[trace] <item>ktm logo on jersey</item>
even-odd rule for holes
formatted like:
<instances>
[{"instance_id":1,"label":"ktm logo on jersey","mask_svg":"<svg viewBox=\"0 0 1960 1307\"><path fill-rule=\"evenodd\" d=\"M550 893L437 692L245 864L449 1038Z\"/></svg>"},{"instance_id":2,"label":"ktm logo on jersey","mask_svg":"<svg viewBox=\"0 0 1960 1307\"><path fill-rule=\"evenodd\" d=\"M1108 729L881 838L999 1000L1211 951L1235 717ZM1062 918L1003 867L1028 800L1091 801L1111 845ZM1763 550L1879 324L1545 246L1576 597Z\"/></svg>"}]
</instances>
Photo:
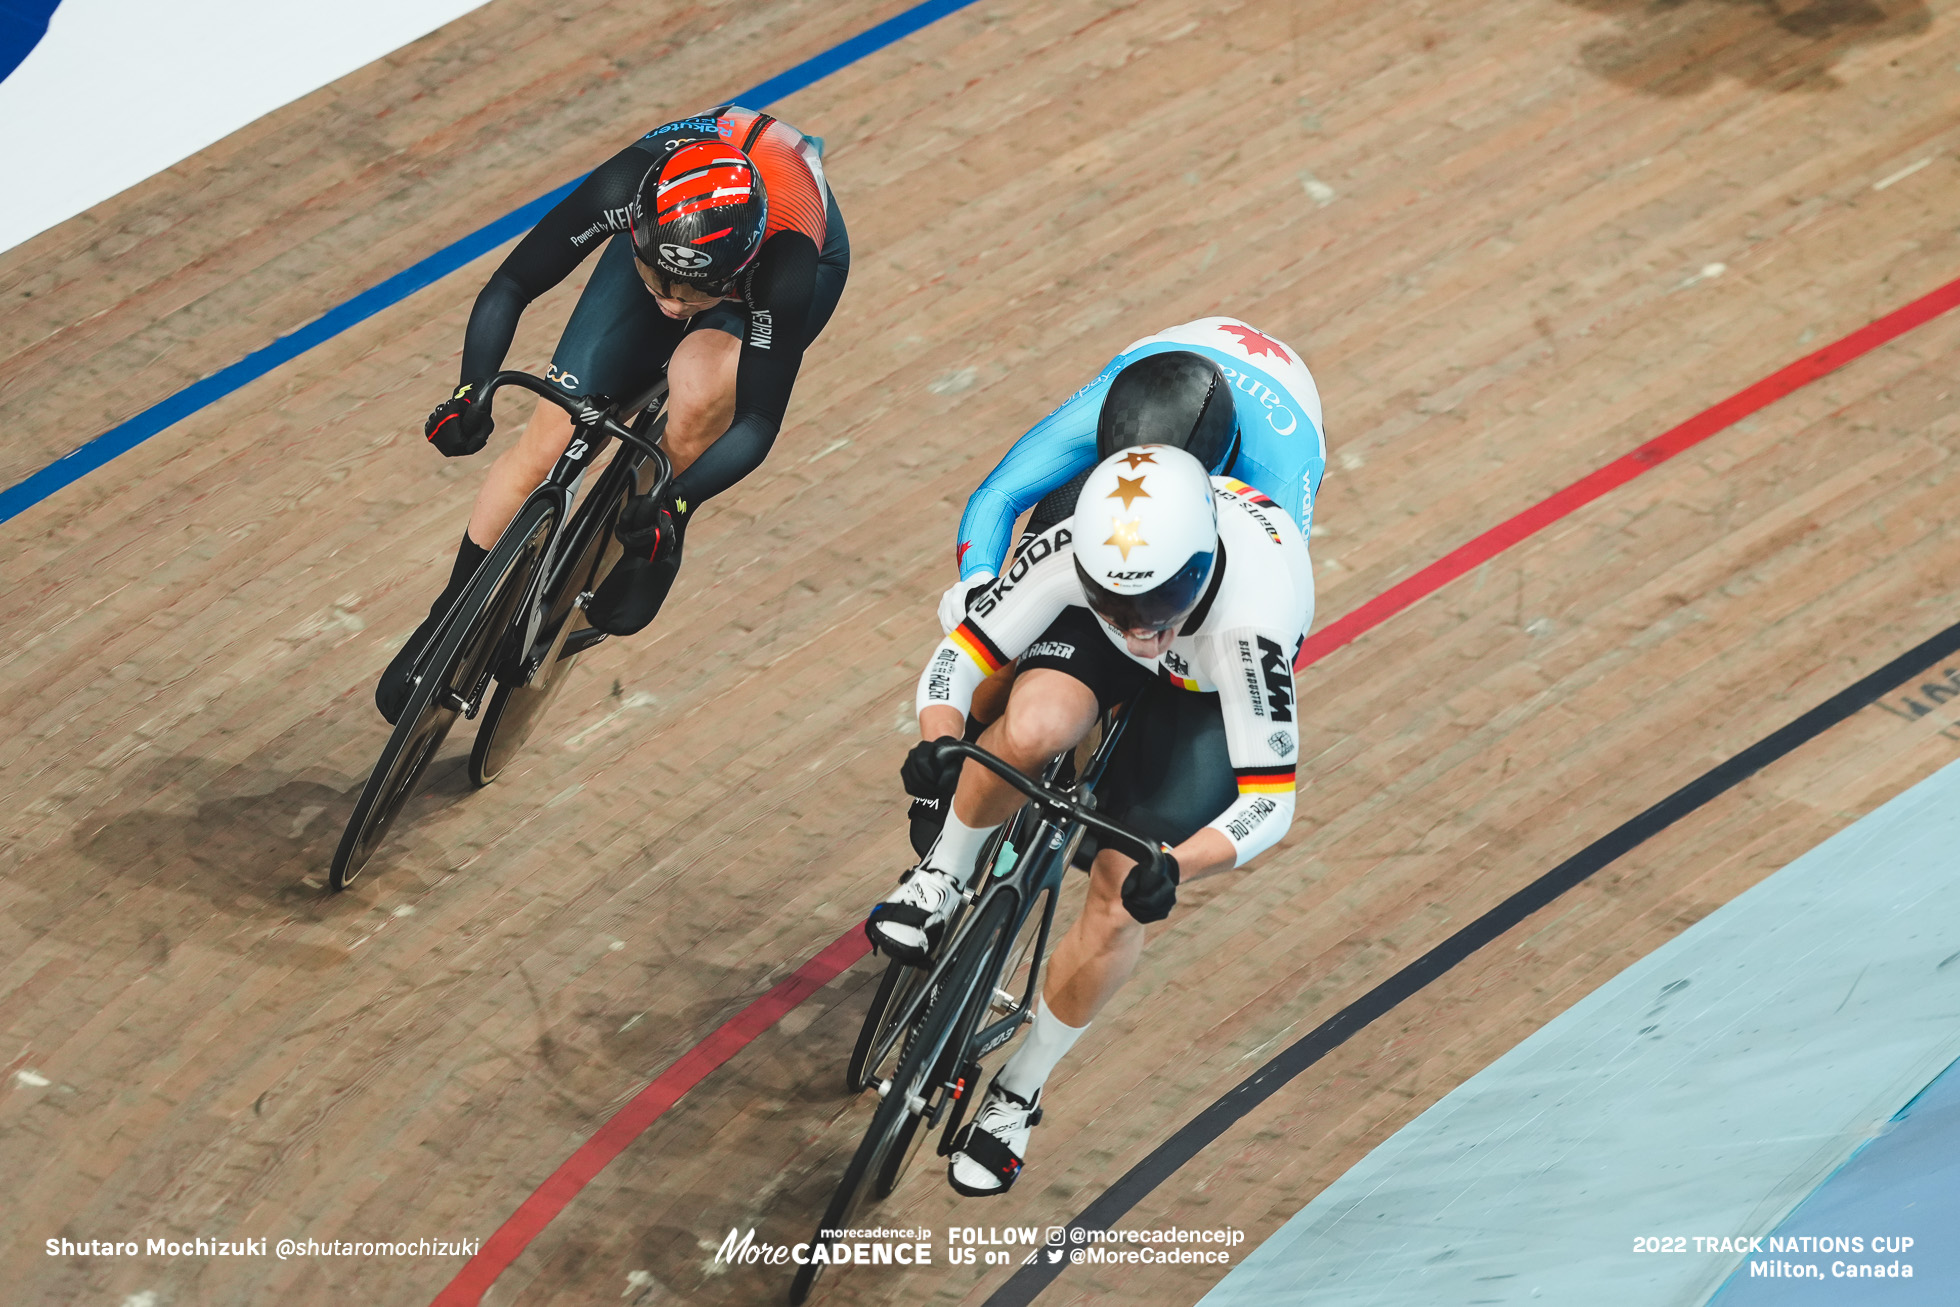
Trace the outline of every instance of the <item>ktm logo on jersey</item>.
<instances>
[{"instance_id":1,"label":"ktm logo on jersey","mask_svg":"<svg viewBox=\"0 0 1960 1307\"><path fill-rule=\"evenodd\" d=\"M1285 345L1252 328L1234 325L1222 325L1219 330L1236 338L1248 356L1256 357L1269 354L1284 361L1290 361L1291 357Z\"/></svg>"},{"instance_id":2,"label":"ktm logo on jersey","mask_svg":"<svg viewBox=\"0 0 1960 1307\"><path fill-rule=\"evenodd\" d=\"M1256 639L1261 655L1260 666L1265 685L1269 720L1275 723L1292 721L1291 706L1292 700L1290 667L1280 646L1261 635Z\"/></svg>"}]
</instances>

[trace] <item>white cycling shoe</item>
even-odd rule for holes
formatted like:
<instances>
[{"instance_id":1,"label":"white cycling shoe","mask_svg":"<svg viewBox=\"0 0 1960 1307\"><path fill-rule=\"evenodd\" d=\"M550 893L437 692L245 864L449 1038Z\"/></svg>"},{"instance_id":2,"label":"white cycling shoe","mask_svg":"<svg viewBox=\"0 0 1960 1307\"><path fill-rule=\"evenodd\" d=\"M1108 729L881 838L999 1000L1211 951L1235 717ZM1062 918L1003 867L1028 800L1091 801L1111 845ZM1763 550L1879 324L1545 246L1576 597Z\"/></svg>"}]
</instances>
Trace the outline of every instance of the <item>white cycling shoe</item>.
<instances>
[{"instance_id":1,"label":"white cycling shoe","mask_svg":"<svg viewBox=\"0 0 1960 1307\"><path fill-rule=\"evenodd\" d=\"M912 965L924 965L939 942L945 926L960 901L960 880L954 875L923 864L910 870L895 891L873 908L864 928L873 946L897 960Z\"/></svg>"},{"instance_id":2,"label":"white cycling shoe","mask_svg":"<svg viewBox=\"0 0 1960 1307\"><path fill-rule=\"evenodd\" d=\"M1039 1106L1040 1092L1029 1102L1002 1087L997 1077L990 1083L975 1119L960 1131L948 1170L949 1183L957 1192L970 1197L991 1196L1007 1192L1021 1171L1032 1127L1039 1124L1043 1113Z\"/></svg>"}]
</instances>

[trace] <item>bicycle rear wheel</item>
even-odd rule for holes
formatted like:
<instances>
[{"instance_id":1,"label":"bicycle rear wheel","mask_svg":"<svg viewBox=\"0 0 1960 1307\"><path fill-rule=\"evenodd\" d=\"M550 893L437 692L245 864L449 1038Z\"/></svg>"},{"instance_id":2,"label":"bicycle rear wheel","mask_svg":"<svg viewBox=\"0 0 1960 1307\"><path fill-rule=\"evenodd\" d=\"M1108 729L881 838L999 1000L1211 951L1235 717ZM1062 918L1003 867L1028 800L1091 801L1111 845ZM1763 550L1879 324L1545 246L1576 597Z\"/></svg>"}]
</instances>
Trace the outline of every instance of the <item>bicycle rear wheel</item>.
<instances>
[{"instance_id":1,"label":"bicycle rear wheel","mask_svg":"<svg viewBox=\"0 0 1960 1307\"><path fill-rule=\"evenodd\" d=\"M560 655L548 681L541 687L527 681L498 681L473 745L469 768L471 784L479 789L492 783L515 758L563 686L579 656L577 652Z\"/></svg>"},{"instance_id":2,"label":"bicycle rear wheel","mask_svg":"<svg viewBox=\"0 0 1960 1307\"><path fill-rule=\"evenodd\" d=\"M550 653L550 648L518 651L497 673L498 686L483 715L472 750L468 774L473 785L480 788L493 782L517 755L567 681L580 654L606 637L590 626L576 601L580 594L595 591L623 554L612 532L625 501L640 487L634 478L618 483L609 503L587 502L572 525L575 540L583 533L590 514L600 514L599 528L590 532L575 564L563 570L555 592L547 597L552 607L542 626L541 643L557 646L555 665L525 672L532 660ZM566 627L563 640L556 639L561 626ZM539 673L545 676L543 685L535 684ZM628 457L624 450L615 457Z\"/></svg>"},{"instance_id":3,"label":"bicycle rear wheel","mask_svg":"<svg viewBox=\"0 0 1960 1307\"><path fill-rule=\"evenodd\" d=\"M880 1188L879 1198L890 1192L897 1180L890 1167L895 1152L908 1161L927 1129L925 1119L942 1089L946 1068L957 1065L965 1054L960 1032L971 1030L971 1013L976 1001L985 1002L980 988L997 963L997 952L1016 906L1010 894L989 899L924 1012L874 1113L870 1128L846 1169L812 1241L813 1254L825 1231L848 1229L873 1187ZM814 1261L798 1269L788 1298L792 1304L803 1304L825 1267ZM879 1185L889 1174L890 1184Z\"/></svg>"},{"instance_id":4,"label":"bicycle rear wheel","mask_svg":"<svg viewBox=\"0 0 1960 1307\"><path fill-rule=\"evenodd\" d=\"M557 508L547 501L529 503L501 537L453 609L394 730L369 777L337 849L328 879L333 890L342 890L358 876L386 834L458 716L457 702L473 694L487 676L489 667L519 611L557 523Z\"/></svg>"}]
</instances>

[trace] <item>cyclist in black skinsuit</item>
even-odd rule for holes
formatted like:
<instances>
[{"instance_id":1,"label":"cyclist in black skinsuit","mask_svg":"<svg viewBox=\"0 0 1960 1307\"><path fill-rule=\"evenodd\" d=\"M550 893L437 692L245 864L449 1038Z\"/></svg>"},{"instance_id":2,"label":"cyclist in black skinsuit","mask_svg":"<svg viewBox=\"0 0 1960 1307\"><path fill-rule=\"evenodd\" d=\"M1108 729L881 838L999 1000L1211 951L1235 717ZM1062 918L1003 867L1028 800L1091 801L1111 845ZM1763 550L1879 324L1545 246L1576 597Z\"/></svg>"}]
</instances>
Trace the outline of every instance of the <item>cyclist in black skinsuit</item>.
<instances>
[{"instance_id":1,"label":"cyclist in black skinsuit","mask_svg":"<svg viewBox=\"0 0 1960 1307\"><path fill-rule=\"evenodd\" d=\"M493 424L472 400L486 379L500 369L525 306L566 278L594 249L605 248L553 354L547 377L571 393L622 400L645 393L666 365L670 389L666 448L678 473L663 502L630 501L617 533L628 553L594 597L588 616L597 628L622 635L642 628L658 610L678 569L686 523L699 503L727 489L762 463L779 431L805 350L829 321L850 267L848 236L822 170L819 142L762 113L730 106L662 126L619 152L589 175L521 240L477 297L466 332L459 387L429 415L424 434L447 457L483 449ZM391 723L406 702L415 657L516 511L570 443L572 419L542 400L517 444L498 457L477 499L448 584L376 686L376 704Z\"/></svg>"}]
</instances>

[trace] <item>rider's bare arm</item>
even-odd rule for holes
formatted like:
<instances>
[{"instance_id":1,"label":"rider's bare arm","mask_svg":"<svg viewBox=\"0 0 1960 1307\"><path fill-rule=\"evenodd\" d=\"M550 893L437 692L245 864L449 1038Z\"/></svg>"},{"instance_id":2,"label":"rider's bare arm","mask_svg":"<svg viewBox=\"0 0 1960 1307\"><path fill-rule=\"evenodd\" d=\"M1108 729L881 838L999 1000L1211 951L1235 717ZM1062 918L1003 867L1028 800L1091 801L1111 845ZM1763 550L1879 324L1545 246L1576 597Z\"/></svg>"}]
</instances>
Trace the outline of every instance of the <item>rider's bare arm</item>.
<instances>
[{"instance_id":1,"label":"rider's bare arm","mask_svg":"<svg viewBox=\"0 0 1960 1307\"><path fill-rule=\"evenodd\" d=\"M1180 871L1180 884L1187 885L1204 877L1233 869L1237 864L1237 851L1229 838L1220 831L1208 826L1199 830L1172 850Z\"/></svg>"}]
</instances>

